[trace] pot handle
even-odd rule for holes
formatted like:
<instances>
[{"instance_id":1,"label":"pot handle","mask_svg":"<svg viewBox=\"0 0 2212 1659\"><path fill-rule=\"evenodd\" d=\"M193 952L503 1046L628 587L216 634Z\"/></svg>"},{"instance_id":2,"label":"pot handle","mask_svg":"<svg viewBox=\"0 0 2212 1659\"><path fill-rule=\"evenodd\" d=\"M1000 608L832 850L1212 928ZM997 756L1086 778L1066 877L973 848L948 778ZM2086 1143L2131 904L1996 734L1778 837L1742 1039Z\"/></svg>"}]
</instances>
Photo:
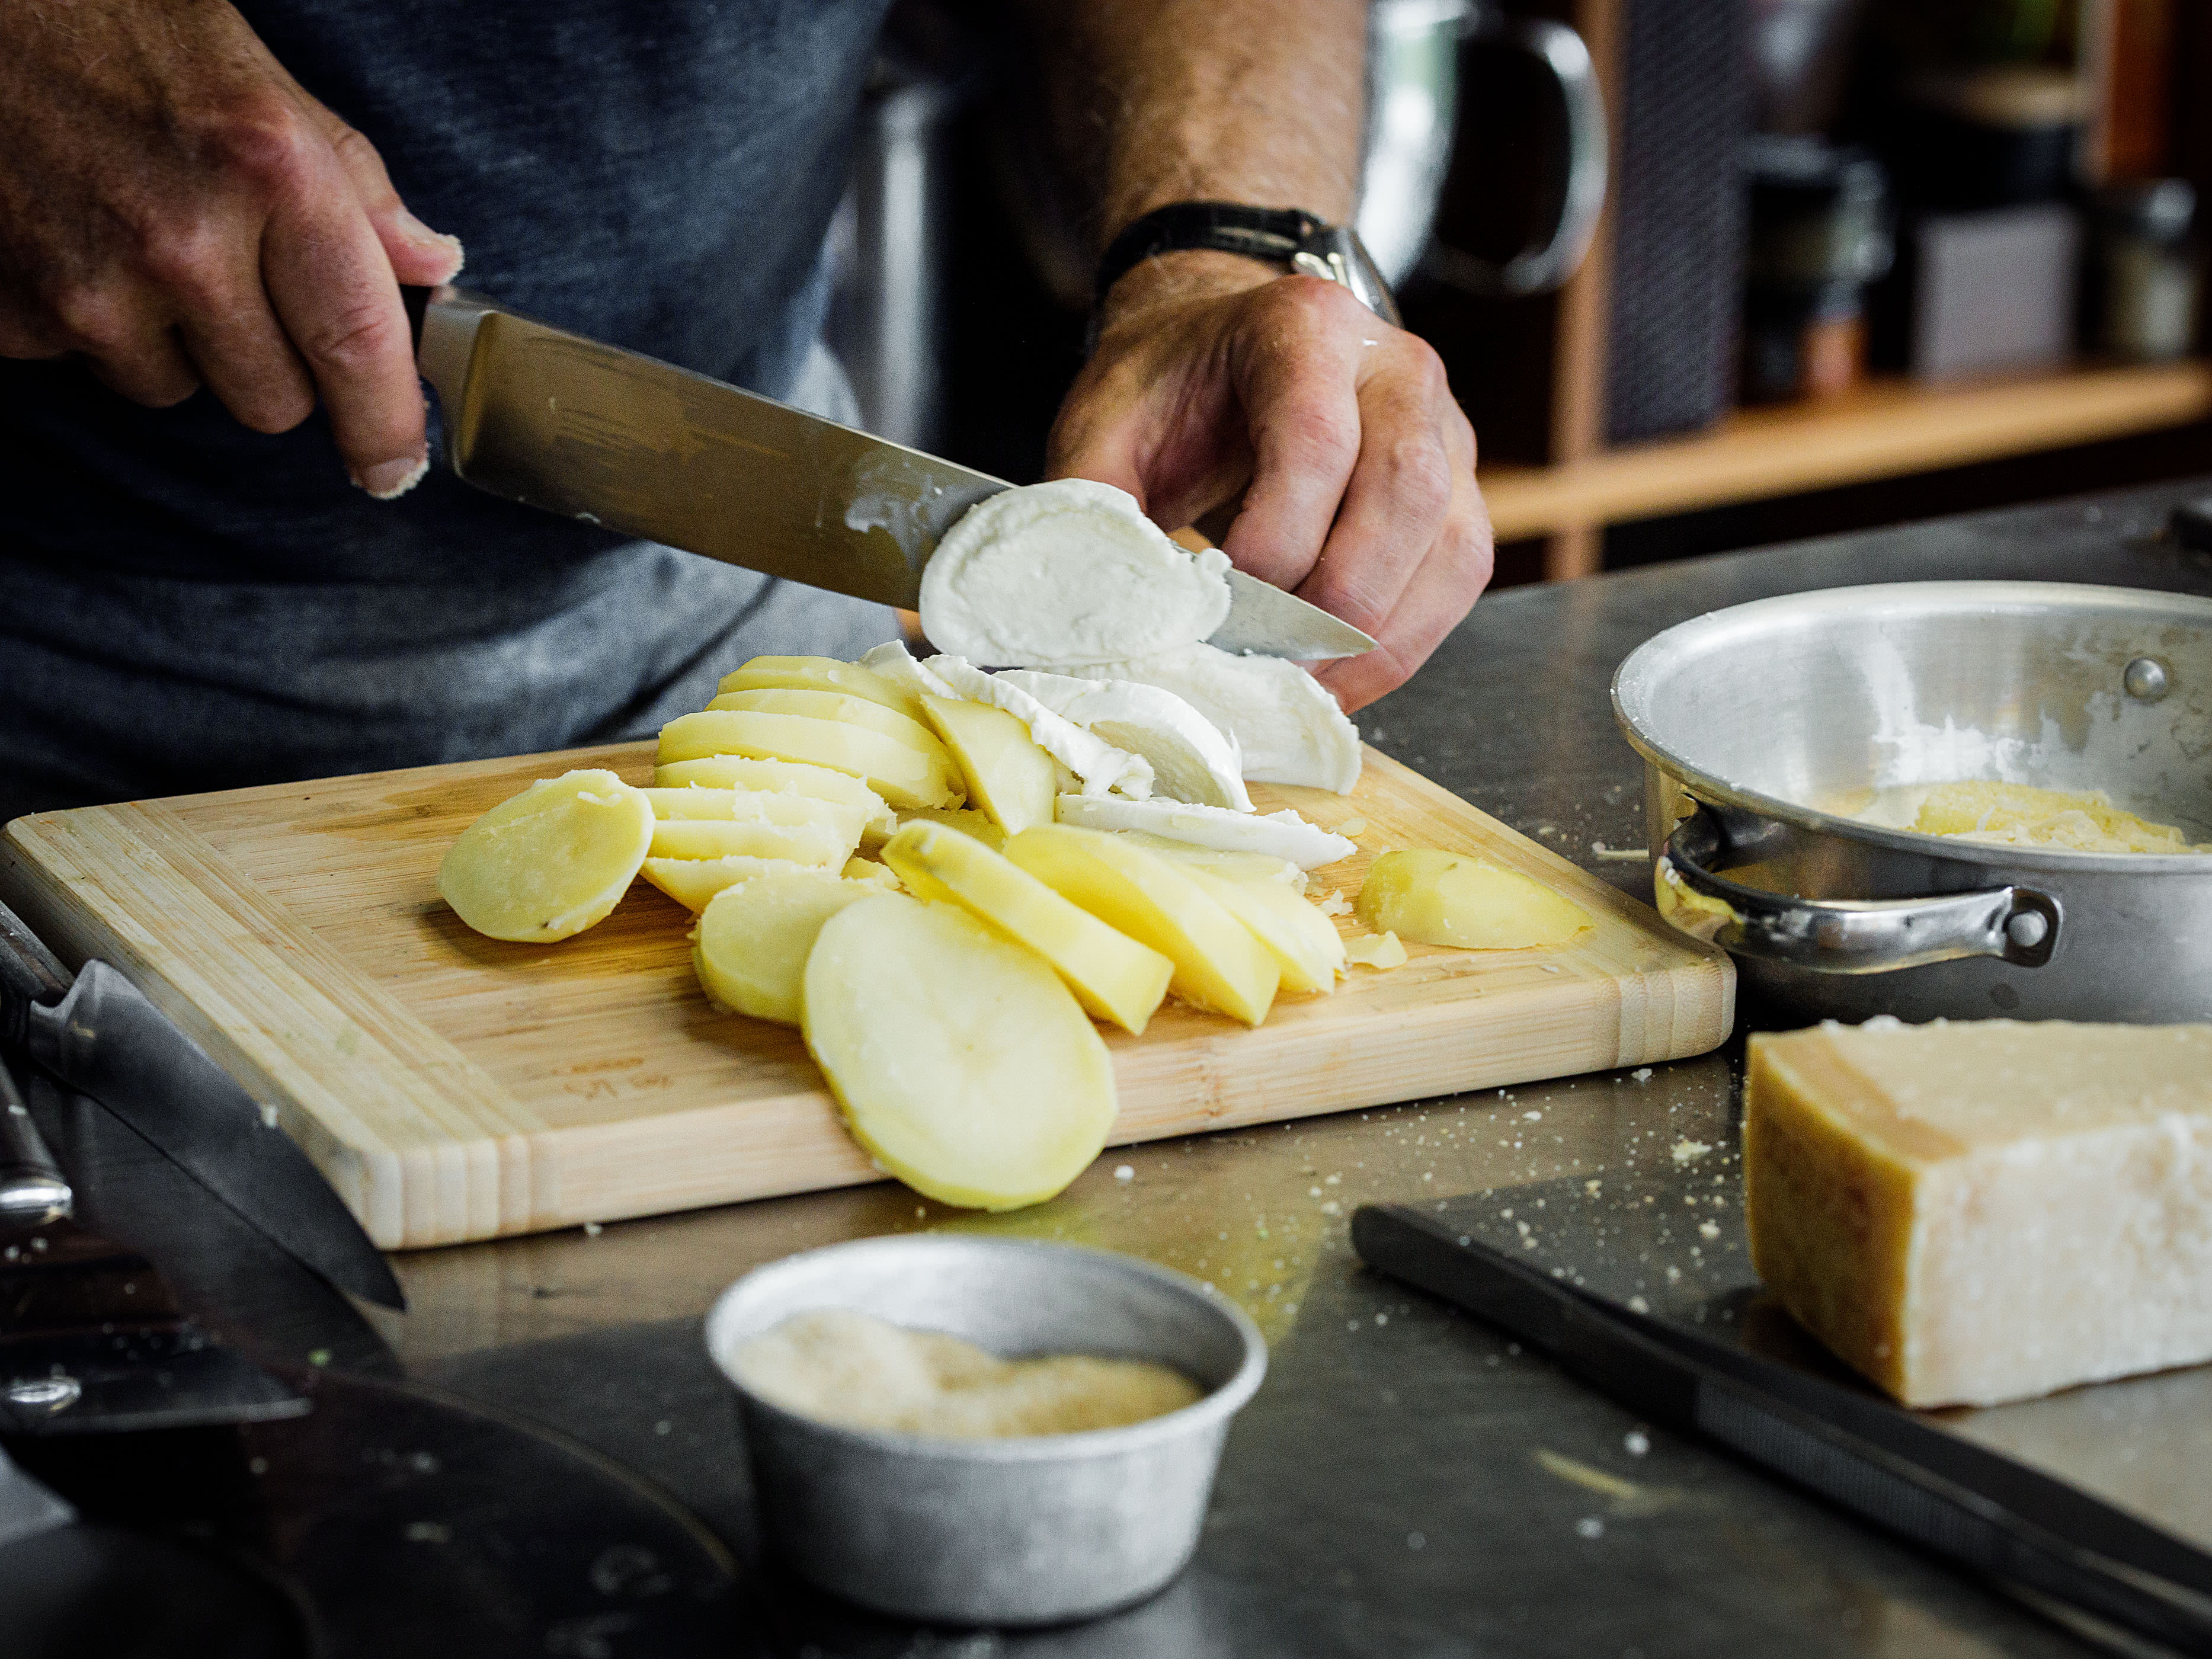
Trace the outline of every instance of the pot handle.
<instances>
[{"instance_id":1,"label":"pot handle","mask_svg":"<svg viewBox=\"0 0 2212 1659\"><path fill-rule=\"evenodd\" d=\"M1671 833L1655 866L1655 889L1659 910L1679 930L1748 956L1822 973L1874 974L1972 957L1990 956L2021 967L2039 967L2049 960L2059 937L2062 909L2054 896L2016 885L1929 897L1869 901L1811 901L1729 882L1711 867L1727 844L1720 821L1702 804Z\"/></svg>"}]
</instances>

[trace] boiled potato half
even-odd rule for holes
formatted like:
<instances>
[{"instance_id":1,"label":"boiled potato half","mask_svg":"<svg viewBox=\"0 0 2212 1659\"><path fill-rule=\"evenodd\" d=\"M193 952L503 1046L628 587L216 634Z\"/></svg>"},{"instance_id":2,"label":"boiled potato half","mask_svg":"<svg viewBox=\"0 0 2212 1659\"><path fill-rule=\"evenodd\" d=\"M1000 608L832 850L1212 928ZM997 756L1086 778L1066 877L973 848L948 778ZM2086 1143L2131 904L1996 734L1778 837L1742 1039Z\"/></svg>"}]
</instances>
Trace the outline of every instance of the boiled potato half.
<instances>
[{"instance_id":1,"label":"boiled potato half","mask_svg":"<svg viewBox=\"0 0 2212 1659\"><path fill-rule=\"evenodd\" d=\"M1429 945L1464 949L1518 949L1553 946L1565 943L1591 926L1590 917L1579 906L1531 878L1474 855L1432 849L1407 849L1386 853L1374 860L1354 905L1358 918L1373 930Z\"/></svg>"},{"instance_id":2,"label":"boiled potato half","mask_svg":"<svg viewBox=\"0 0 2212 1659\"><path fill-rule=\"evenodd\" d=\"M836 693L865 698L918 720L923 719L917 697L899 685L860 665L821 657L762 656L751 659L720 680L717 695L755 690L803 690Z\"/></svg>"},{"instance_id":3,"label":"boiled potato half","mask_svg":"<svg viewBox=\"0 0 2212 1659\"><path fill-rule=\"evenodd\" d=\"M936 823L918 821L906 825L884 848L884 858L912 892L923 898L956 902L1008 937L1037 951L1058 972L1089 1013L1139 1035L1166 993L1174 966L1168 957L1115 930L978 841Z\"/></svg>"},{"instance_id":4,"label":"boiled potato half","mask_svg":"<svg viewBox=\"0 0 2212 1659\"><path fill-rule=\"evenodd\" d=\"M1062 896L1118 931L1166 956L1176 964L1170 988L1183 1000L1257 1026L1265 1019L1280 978L1275 961L1247 928L1175 865L1109 832L1062 825L1035 828L1009 840L1006 856Z\"/></svg>"},{"instance_id":5,"label":"boiled potato half","mask_svg":"<svg viewBox=\"0 0 2212 1659\"><path fill-rule=\"evenodd\" d=\"M609 771L588 769L541 781L486 812L461 834L441 862L436 879L437 891L470 927L493 939L520 942L551 942L574 936L606 917L637 875L650 848L656 822L646 795Z\"/></svg>"},{"instance_id":6,"label":"boiled potato half","mask_svg":"<svg viewBox=\"0 0 2212 1659\"><path fill-rule=\"evenodd\" d=\"M927 719L960 771L970 805L981 809L1009 836L1054 820L1057 791L1056 773L1051 757L1034 741L1026 723L1003 709L980 703L927 695L921 699Z\"/></svg>"},{"instance_id":7,"label":"boiled potato half","mask_svg":"<svg viewBox=\"0 0 2212 1659\"><path fill-rule=\"evenodd\" d=\"M921 1193L947 1204L1003 1211L1041 1201L1061 1191L1101 1151L1116 1112L1113 1074L1105 1046L1078 1002L1041 956L1000 936L958 906L878 894L843 908L822 926L805 967L803 997L804 1036L856 1139L890 1172Z\"/></svg>"},{"instance_id":8,"label":"boiled potato half","mask_svg":"<svg viewBox=\"0 0 2212 1659\"><path fill-rule=\"evenodd\" d=\"M770 759L827 768L860 778L890 806L902 809L957 806L965 799L957 772L941 744L924 728L906 721L926 741L926 748L866 725L792 713L752 708L723 708L681 716L660 729L659 759L662 766L725 756ZM859 698L836 700L875 711L893 720L904 718ZM790 691L788 697L822 695Z\"/></svg>"},{"instance_id":9,"label":"boiled potato half","mask_svg":"<svg viewBox=\"0 0 2212 1659\"><path fill-rule=\"evenodd\" d=\"M701 913L693 943L694 965L702 988L712 1000L745 1016L795 1026L800 1024L805 969L816 937L827 921L848 905L884 891L873 883L839 880L825 873L789 872L757 878L717 893Z\"/></svg>"},{"instance_id":10,"label":"boiled potato half","mask_svg":"<svg viewBox=\"0 0 2212 1659\"><path fill-rule=\"evenodd\" d=\"M1266 875L1257 879L1227 879L1203 867L1192 865L1182 872L1247 927L1277 962L1282 989L1295 993L1332 992L1346 962L1343 941L1332 921L1289 885Z\"/></svg>"}]
</instances>

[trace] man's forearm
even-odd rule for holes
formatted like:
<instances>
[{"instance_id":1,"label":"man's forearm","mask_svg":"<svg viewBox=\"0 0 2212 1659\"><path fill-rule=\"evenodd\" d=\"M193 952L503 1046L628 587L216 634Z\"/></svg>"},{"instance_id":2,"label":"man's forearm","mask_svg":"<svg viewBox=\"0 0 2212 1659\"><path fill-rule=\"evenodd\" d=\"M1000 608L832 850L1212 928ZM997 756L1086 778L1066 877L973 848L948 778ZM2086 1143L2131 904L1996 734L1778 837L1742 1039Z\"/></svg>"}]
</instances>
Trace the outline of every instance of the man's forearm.
<instances>
[{"instance_id":1,"label":"man's forearm","mask_svg":"<svg viewBox=\"0 0 2212 1659\"><path fill-rule=\"evenodd\" d=\"M1058 146L1068 171L1085 185L1094 210L1089 227L1097 252L1127 224L1152 209L1177 200L1216 199L1305 209L1340 222L1355 207L1364 98L1365 0L1036 0L1029 13L1042 49Z\"/></svg>"}]
</instances>

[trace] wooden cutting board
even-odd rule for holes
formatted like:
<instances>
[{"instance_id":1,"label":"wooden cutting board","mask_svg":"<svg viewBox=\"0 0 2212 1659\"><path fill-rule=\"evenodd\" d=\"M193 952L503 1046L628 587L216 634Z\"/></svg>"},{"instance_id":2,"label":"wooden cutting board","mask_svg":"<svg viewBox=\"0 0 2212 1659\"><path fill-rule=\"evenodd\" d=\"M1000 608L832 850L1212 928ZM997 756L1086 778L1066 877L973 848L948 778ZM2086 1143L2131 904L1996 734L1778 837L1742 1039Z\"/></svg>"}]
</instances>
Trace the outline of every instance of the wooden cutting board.
<instances>
[{"instance_id":1,"label":"wooden cutting board","mask_svg":"<svg viewBox=\"0 0 2212 1659\"><path fill-rule=\"evenodd\" d=\"M607 922L554 946L497 943L469 931L434 894L434 872L450 842L477 814L538 778L589 765L649 782L653 746L637 744L90 808L20 818L8 827L0 896L71 965L95 955L119 968L281 1117L386 1249L425 1246L868 1182L880 1175L848 1137L796 1031L714 1012L700 995L690 962L688 912L641 881ZM1596 924L1571 945L1546 951L1459 951L1412 945L1407 964L1386 973L1356 968L1333 995L1283 998L1260 1030L1170 1004L1137 1039L1111 1032L1124 1143L1681 1057L1717 1047L1732 1026L1735 976L1726 956L1674 933L1653 912L1373 750L1353 795L1255 785L1261 811L1291 805L1326 827L1364 818L1359 855L1322 873L1326 885L1353 897L1372 854L1395 846L1474 850L1534 876L1581 903Z\"/></svg>"}]
</instances>

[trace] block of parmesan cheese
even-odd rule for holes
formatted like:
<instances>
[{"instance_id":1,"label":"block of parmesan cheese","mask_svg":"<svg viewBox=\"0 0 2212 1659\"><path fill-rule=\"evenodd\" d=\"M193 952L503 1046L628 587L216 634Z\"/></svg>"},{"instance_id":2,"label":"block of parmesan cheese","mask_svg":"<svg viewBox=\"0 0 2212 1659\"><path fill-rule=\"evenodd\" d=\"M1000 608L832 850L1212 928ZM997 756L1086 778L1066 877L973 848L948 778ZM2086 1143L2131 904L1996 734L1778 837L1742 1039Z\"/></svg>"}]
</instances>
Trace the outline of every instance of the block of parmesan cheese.
<instances>
[{"instance_id":1,"label":"block of parmesan cheese","mask_svg":"<svg viewBox=\"0 0 2212 1659\"><path fill-rule=\"evenodd\" d=\"M2082 1383L2212 1359L2212 1024L2154 1027L1996 1021L1910 1026L1885 1018L1750 1038L1744 1135L1747 1206L1753 1266L1796 1318L1847 1362L1906 1405L1993 1404Z\"/></svg>"}]
</instances>

